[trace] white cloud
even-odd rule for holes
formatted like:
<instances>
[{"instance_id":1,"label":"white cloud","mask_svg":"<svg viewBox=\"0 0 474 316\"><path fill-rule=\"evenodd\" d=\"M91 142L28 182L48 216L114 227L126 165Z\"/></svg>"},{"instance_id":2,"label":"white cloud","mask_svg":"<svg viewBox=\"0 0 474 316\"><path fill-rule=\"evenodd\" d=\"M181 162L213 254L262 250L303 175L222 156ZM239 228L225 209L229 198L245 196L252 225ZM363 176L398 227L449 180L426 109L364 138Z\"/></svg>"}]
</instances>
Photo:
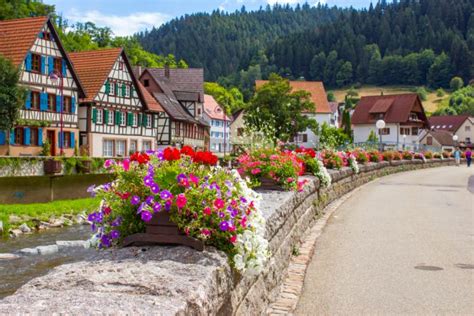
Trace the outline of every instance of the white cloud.
<instances>
[{"instance_id":1,"label":"white cloud","mask_svg":"<svg viewBox=\"0 0 474 316\"><path fill-rule=\"evenodd\" d=\"M306 2L307 2L311 5L317 5L318 3L325 4L326 2L326 0L267 0L267 3L271 5L273 5L277 3L282 4L287 4L294 5L299 3L302 4Z\"/></svg>"},{"instance_id":2,"label":"white cloud","mask_svg":"<svg viewBox=\"0 0 474 316\"><path fill-rule=\"evenodd\" d=\"M158 12L135 12L125 16L111 15L104 14L96 10L83 12L74 9L69 12L66 15L69 21L74 23L77 22L92 22L99 26L105 26L110 27L115 36L124 36L131 35L139 31L152 28L153 26L157 27L169 20L172 17Z\"/></svg>"}]
</instances>

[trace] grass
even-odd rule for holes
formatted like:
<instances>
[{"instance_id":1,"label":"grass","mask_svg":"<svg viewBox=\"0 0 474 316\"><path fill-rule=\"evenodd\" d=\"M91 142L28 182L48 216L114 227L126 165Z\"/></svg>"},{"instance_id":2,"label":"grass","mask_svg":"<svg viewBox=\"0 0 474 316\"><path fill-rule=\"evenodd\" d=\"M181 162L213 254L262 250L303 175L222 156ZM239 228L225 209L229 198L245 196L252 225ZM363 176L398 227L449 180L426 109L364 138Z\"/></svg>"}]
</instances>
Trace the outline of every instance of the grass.
<instances>
[{"instance_id":1,"label":"grass","mask_svg":"<svg viewBox=\"0 0 474 316\"><path fill-rule=\"evenodd\" d=\"M60 217L61 215L70 214L72 215L84 212L89 212L95 209L99 206L100 200L96 198L83 198L85 199L63 200L44 203L20 204L10 204L0 205L0 221L2 221L4 226L4 235L7 235L9 229L17 227L23 223L27 223L31 227L34 219L42 221L47 221L53 217ZM10 223L8 218L12 215L19 217L23 220L19 223Z\"/></svg>"},{"instance_id":2,"label":"grass","mask_svg":"<svg viewBox=\"0 0 474 316\"><path fill-rule=\"evenodd\" d=\"M380 95L383 91L384 95L397 94L407 93L412 92L417 87L411 86L363 86L357 90L360 96ZM431 113L437 110L438 108L443 106L443 101L449 99L449 92L445 90L445 95L442 97L436 97L436 91L428 91L427 100L422 102L424 108L426 112ZM344 98L347 92L348 88L343 89L338 89L333 91L337 101L340 102L344 102Z\"/></svg>"}]
</instances>

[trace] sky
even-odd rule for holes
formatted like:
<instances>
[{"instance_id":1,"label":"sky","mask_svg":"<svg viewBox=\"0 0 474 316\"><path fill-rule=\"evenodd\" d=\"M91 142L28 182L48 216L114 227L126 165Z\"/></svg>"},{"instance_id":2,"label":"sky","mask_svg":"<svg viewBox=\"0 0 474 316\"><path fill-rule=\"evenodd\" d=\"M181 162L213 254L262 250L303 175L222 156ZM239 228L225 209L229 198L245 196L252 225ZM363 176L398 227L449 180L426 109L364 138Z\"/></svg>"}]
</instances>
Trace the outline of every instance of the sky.
<instances>
[{"instance_id":1,"label":"sky","mask_svg":"<svg viewBox=\"0 0 474 316\"><path fill-rule=\"evenodd\" d=\"M186 14L190 14L198 12L211 12L216 9L219 9L232 12L241 8L244 4L248 11L257 9L261 6L265 7L268 4L272 5L276 3L289 3L293 5L300 4L307 2L311 5L322 3L331 6L335 5L340 6L352 6L356 8L368 7L372 0L258 0L45 0L44 2L48 4L54 4L57 12L63 15L70 23L81 22L93 22L99 26L107 26L111 28L115 35L120 36L131 35L139 31L156 27L176 17Z\"/></svg>"}]
</instances>

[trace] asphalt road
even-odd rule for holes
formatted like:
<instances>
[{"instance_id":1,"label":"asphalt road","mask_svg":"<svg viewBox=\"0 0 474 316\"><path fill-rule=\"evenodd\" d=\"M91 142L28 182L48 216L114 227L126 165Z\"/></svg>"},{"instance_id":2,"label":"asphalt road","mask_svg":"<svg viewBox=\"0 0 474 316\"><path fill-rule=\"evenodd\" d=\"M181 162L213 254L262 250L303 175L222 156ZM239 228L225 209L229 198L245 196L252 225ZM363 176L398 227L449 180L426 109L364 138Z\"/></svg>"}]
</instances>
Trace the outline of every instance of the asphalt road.
<instances>
[{"instance_id":1,"label":"asphalt road","mask_svg":"<svg viewBox=\"0 0 474 316\"><path fill-rule=\"evenodd\" d=\"M351 197L336 211L316 244L315 252L306 275L304 288L295 315L421 314L441 314L474 315L474 167L461 166L436 168L398 174L382 178L363 187Z\"/></svg>"}]
</instances>

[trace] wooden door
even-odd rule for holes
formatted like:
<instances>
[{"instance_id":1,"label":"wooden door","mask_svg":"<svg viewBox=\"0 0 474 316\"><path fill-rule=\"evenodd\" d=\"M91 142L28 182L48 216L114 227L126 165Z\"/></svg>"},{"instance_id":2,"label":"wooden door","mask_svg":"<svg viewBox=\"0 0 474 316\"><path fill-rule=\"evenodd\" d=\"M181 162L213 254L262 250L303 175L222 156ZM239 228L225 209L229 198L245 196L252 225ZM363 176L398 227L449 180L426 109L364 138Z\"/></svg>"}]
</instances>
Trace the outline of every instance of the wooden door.
<instances>
[{"instance_id":1,"label":"wooden door","mask_svg":"<svg viewBox=\"0 0 474 316\"><path fill-rule=\"evenodd\" d=\"M50 154L51 156L55 156L56 150L56 140L55 131L53 130L48 130L47 133L47 139L50 145Z\"/></svg>"}]
</instances>

